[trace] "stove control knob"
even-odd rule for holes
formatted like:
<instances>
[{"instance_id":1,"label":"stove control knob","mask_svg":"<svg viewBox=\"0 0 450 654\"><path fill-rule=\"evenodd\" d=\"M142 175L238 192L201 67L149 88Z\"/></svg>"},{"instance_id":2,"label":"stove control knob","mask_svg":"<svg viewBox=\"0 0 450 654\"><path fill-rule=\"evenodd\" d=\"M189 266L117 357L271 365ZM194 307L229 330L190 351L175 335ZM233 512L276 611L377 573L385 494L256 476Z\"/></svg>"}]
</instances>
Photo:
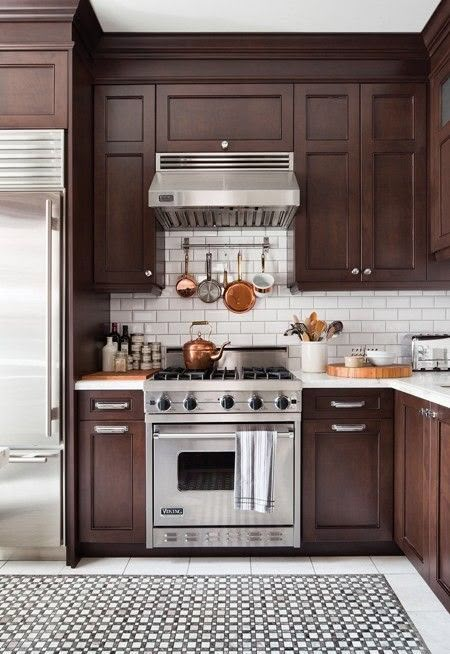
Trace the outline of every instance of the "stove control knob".
<instances>
[{"instance_id":1,"label":"stove control knob","mask_svg":"<svg viewBox=\"0 0 450 654\"><path fill-rule=\"evenodd\" d=\"M284 395L279 395L275 400L275 406L280 410L285 410L289 407L290 403L290 402L289 398Z\"/></svg>"},{"instance_id":2,"label":"stove control knob","mask_svg":"<svg viewBox=\"0 0 450 654\"><path fill-rule=\"evenodd\" d=\"M232 396L230 395L224 395L220 400L221 407L227 410L231 409L234 405L234 400Z\"/></svg>"},{"instance_id":3,"label":"stove control knob","mask_svg":"<svg viewBox=\"0 0 450 654\"><path fill-rule=\"evenodd\" d=\"M192 396L188 396L184 399L183 404L184 408L188 411L194 411L197 406L197 400Z\"/></svg>"},{"instance_id":4,"label":"stove control knob","mask_svg":"<svg viewBox=\"0 0 450 654\"><path fill-rule=\"evenodd\" d=\"M263 404L263 400L257 395L255 395L250 398L248 402L249 406L252 410L256 411L262 408Z\"/></svg>"},{"instance_id":5,"label":"stove control knob","mask_svg":"<svg viewBox=\"0 0 450 654\"><path fill-rule=\"evenodd\" d=\"M164 412L169 410L171 406L171 402L169 398L168 397L163 395L158 399L157 403L157 407L159 411Z\"/></svg>"}]
</instances>

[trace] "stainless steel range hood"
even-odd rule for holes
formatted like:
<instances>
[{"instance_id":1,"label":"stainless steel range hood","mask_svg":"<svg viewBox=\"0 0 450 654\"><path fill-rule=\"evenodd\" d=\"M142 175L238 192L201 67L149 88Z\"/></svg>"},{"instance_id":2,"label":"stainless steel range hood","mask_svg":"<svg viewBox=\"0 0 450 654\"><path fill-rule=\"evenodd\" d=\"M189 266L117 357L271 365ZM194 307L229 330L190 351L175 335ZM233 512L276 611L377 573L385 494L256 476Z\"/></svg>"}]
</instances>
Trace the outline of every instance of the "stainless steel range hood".
<instances>
[{"instance_id":1,"label":"stainless steel range hood","mask_svg":"<svg viewBox=\"0 0 450 654\"><path fill-rule=\"evenodd\" d=\"M300 191L293 169L293 153L227 153L180 153L156 155L156 172L149 190L149 206L155 209L156 216L163 228L169 230L235 228L256 227L278 229L288 229L300 203Z\"/></svg>"}]
</instances>

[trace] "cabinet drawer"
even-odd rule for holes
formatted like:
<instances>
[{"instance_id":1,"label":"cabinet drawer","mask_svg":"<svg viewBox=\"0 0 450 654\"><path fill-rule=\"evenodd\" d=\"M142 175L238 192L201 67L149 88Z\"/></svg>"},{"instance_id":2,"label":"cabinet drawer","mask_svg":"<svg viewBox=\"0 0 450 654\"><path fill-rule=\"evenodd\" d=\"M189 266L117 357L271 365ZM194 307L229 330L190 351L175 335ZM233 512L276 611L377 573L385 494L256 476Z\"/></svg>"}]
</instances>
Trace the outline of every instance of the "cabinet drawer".
<instances>
[{"instance_id":1,"label":"cabinet drawer","mask_svg":"<svg viewBox=\"0 0 450 654\"><path fill-rule=\"evenodd\" d=\"M93 420L97 421L110 420L144 420L143 391L80 391L78 400L79 416L79 420Z\"/></svg>"},{"instance_id":2,"label":"cabinet drawer","mask_svg":"<svg viewBox=\"0 0 450 654\"><path fill-rule=\"evenodd\" d=\"M351 417L378 418L391 417L393 413L393 393L391 389L370 390L366 389L342 389L304 389L302 396L302 409L304 418L330 418L339 420L346 416Z\"/></svg>"}]
</instances>

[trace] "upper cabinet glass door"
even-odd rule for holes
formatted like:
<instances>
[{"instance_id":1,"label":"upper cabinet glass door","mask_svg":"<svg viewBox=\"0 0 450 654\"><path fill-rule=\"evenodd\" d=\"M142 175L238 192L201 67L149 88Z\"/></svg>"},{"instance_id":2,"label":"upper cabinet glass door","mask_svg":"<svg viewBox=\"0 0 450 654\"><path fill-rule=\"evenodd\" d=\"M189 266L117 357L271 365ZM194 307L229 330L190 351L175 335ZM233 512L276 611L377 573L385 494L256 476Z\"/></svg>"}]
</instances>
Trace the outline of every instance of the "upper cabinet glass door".
<instances>
[{"instance_id":1,"label":"upper cabinet glass door","mask_svg":"<svg viewBox=\"0 0 450 654\"><path fill-rule=\"evenodd\" d=\"M450 120L450 78L449 76L442 85L441 90L441 126L444 127Z\"/></svg>"}]
</instances>

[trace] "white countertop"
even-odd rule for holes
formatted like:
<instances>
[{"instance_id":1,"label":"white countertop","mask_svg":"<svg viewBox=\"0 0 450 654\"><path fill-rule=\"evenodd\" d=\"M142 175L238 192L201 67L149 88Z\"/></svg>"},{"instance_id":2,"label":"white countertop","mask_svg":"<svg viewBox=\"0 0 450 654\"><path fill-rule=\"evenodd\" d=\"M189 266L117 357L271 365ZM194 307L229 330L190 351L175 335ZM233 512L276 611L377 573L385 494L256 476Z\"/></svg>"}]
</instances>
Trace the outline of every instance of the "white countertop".
<instances>
[{"instance_id":1,"label":"white countertop","mask_svg":"<svg viewBox=\"0 0 450 654\"><path fill-rule=\"evenodd\" d=\"M294 371L295 375L301 380L303 388L392 388L440 405L450 408L450 373L439 372L415 373L409 378L383 379L378 380L366 379L348 379L331 376L326 374L306 373ZM87 381L83 380L77 382L75 386L76 390L143 390L145 381ZM440 387L443 385L449 385L447 389Z\"/></svg>"}]
</instances>

